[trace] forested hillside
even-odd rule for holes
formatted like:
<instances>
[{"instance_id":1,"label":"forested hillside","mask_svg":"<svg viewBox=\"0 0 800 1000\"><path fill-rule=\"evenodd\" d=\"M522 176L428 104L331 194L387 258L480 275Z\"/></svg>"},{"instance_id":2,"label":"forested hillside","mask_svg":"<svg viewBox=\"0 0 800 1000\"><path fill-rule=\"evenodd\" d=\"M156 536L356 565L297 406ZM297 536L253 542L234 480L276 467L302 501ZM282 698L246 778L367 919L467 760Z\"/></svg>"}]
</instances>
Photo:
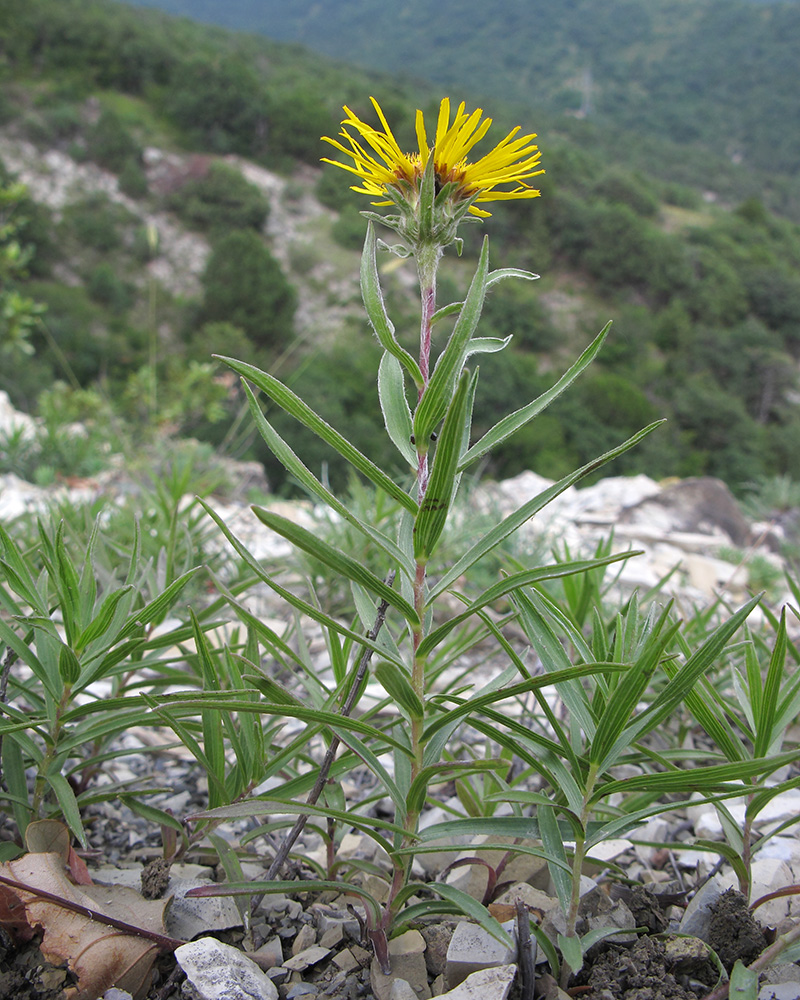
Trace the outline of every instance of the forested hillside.
<instances>
[{"instance_id":1,"label":"forested hillside","mask_svg":"<svg viewBox=\"0 0 800 1000\"><path fill-rule=\"evenodd\" d=\"M383 0L295 0L290 4L276 0L134 0L138 2L240 30L256 31L273 38L296 41L335 57L407 76L424 78L447 88L466 87L477 97L516 103L537 112L570 113L658 140L665 136L684 146L698 144L752 167L790 174L800 167L800 68L796 53L800 32L800 5L793 2L762 5L742 0L500 0L489 5L478 0L407 0L393 6L390 18Z\"/></svg>"},{"instance_id":2,"label":"forested hillside","mask_svg":"<svg viewBox=\"0 0 800 1000\"><path fill-rule=\"evenodd\" d=\"M0 155L30 148L38 162L57 154L63 167L94 166L109 183L101 191L70 193L61 207L47 209L28 196L5 197L3 241L18 240L30 258L26 266L0 273L3 289L46 308L27 336L34 355L2 366L0 384L19 405L47 416L94 417L98 429L136 421L155 422L160 432L191 432L231 448L239 397L209 360L218 351L270 366L371 453L382 447L373 382L377 348L360 316L356 283L365 201L349 193L344 173L318 165L322 134L336 134L343 102L367 117L369 93L379 98L402 143L412 144L414 108L435 109L440 91L327 61L300 48L201 26L106 0L7 0L0 9ZM704 148L696 154L691 178L680 173L684 147L661 139L609 143L607 131L587 120L496 103L490 109L500 128L519 120L539 132L546 172L540 200L499 207L482 228L491 236L493 264L529 267L543 276L535 284L507 285L486 302L484 334L515 335L511 349L482 361L475 432L548 387L558 366L578 354L609 318L615 325L599 364L569 393L494 458L488 472L506 476L528 467L548 476L560 475L659 415L670 417L667 427L617 465L616 471L644 470L655 476L715 474L737 487L761 475L800 475L797 363L800 355L800 226L770 211L760 174ZM190 234L205 255L192 285L164 279L169 227ZM388 301L400 330L418 324L401 268L386 275ZM441 275L440 301L459 298L467 269L454 259ZM643 146L662 152L660 173L641 170ZM312 440L297 447L318 466L329 458ZM790 4L745 9L790 17ZM467 232L467 256L478 252L476 226ZM791 135L774 159L793 156ZM712 5L695 3L698 18Z\"/></svg>"}]
</instances>

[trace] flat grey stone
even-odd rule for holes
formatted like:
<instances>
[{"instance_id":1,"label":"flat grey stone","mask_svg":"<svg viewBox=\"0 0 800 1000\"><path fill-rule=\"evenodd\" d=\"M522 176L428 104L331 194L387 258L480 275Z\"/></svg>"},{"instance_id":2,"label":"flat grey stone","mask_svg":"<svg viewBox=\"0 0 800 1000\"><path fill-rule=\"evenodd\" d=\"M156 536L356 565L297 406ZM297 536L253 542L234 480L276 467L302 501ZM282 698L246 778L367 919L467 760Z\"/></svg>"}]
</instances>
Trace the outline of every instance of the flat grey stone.
<instances>
[{"instance_id":1,"label":"flat grey stone","mask_svg":"<svg viewBox=\"0 0 800 1000\"><path fill-rule=\"evenodd\" d=\"M711 910L726 888L721 877L717 875L704 884L690 901L680 921L680 933L707 941L711 918Z\"/></svg>"},{"instance_id":2,"label":"flat grey stone","mask_svg":"<svg viewBox=\"0 0 800 1000\"><path fill-rule=\"evenodd\" d=\"M292 971L296 971L301 972L323 960L330 954L330 949L316 945L304 949L289 959L283 962L283 967Z\"/></svg>"},{"instance_id":3,"label":"flat grey stone","mask_svg":"<svg viewBox=\"0 0 800 1000\"><path fill-rule=\"evenodd\" d=\"M471 974L459 985L445 994L440 995L439 1000L506 1000L517 972L517 967L514 963L502 966L481 970Z\"/></svg>"},{"instance_id":4,"label":"flat grey stone","mask_svg":"<svg viewBox=\"0 0 800 1000\"><path fill-rule=\"evenodd\" d=\"M389 995L389 1000L418 1000L418 996L409 983L403 979L396 979L391 984Z\"/></svg>"},{"instance_id":5,"label":"flat grey stone","mask_svg":"<svg viewBox=\"0 0 800 1000\"><path fill-rule=\"evenodd\" d=\"M176 959L183 970L198 1000L278 1000L278 990L269 977L259 969L257 965L237 949L207 937L178 947L175 952Z\"/></svg>"},{"instance_id":6,"label":"flat grey stone","mask_svg":"<svg viewBox=\"0 0 800 1000\"><path fill-rule=\"evenodd\" d=\"M761 987L758 994L758 1000L797 1000L800 995L800 983L796 982L787 982L789 983L767 984Z\"/></svg>"},{"instance_id":7,"label":"flat grey stone","mask_svg":"<svg viewBox=\"0 0 800 1000\"><path fill-rule=\"evenodd\" d=\"M452 989L478 971L509 966L516 962L517 954L516 942L510 948L496 939L480 926L464 920L457 924L448 947L445 976L448 987ZM514 921L508 921L503 926L514 938ZM535 938L531 940L532 957L535 961L536 955Z\"/></svg>"}]
</instances>

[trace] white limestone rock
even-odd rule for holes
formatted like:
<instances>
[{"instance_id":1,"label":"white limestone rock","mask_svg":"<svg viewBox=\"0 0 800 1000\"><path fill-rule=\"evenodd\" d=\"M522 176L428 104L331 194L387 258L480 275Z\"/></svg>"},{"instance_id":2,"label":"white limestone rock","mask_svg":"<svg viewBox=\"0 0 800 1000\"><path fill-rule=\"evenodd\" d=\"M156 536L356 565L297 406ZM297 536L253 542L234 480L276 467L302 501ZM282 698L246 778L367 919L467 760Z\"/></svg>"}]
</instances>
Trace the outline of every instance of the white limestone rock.
<instances>
[{"instance_id":1,"label":"white limestone rock","mask_svg":"<svg viewBox=\"0 0 800 1000\"><path fill-rule=\"evenodd\" d=\"M278 990L270 978L250 959L239 950L208 937L181 946L175 950L175 957L184 972L197 1000L278 1000Z\"/></svg>"}]
</instances>

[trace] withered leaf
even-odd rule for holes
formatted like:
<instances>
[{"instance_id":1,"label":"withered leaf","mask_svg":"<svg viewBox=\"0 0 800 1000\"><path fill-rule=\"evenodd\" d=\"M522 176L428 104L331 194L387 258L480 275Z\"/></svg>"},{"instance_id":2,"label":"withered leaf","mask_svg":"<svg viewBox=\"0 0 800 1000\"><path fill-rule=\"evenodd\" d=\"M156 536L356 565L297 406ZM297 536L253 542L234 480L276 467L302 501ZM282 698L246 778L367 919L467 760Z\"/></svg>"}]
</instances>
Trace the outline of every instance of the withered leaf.
<instances>
[{"instance_id":1,"label":"withered leaf","mask_svg":"<svg viewBox=\"0 0 800 1000\"><path fill-rule=\"evenodd\" d=\"M67 990L68 1000L95 1000L112 986L127 990L138 1000L146 994L152 965L159 947L153 940L117 929L19 888L0 885L0 923L12 930L19 930L21 910L30 930L41 928L43 935L41 950L46 960L55 964L66 962L77 978L77 986ZM151 932L164 934L163 916L170 900L146 901L134 889L118 886L75 886L67 879L61 855L55 853L37 853L0 865L0 875ZM13 927L5 922L4 915L10 916Z\"/></svg>"}]
</instances>

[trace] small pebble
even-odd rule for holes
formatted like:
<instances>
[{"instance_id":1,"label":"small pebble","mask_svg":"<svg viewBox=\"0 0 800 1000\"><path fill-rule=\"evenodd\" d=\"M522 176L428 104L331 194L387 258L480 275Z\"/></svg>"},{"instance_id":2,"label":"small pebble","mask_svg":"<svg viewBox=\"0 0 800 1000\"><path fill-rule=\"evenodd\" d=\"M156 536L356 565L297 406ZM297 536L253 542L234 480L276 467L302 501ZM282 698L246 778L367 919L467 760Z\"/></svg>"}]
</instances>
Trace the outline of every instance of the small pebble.
<instances>
[{"instance_id":1,"label":"small pebble","mask_svg":"<svg viewBox=\"0 0 800 1000\"><path fill-rule=\"evenodd\" d=\"M302 982L291 985L286 993L286 1000L295 1000L300 997L307 996L315 996L319 992L317 986L313 984Z\"/></svg>"}]
</instances>

